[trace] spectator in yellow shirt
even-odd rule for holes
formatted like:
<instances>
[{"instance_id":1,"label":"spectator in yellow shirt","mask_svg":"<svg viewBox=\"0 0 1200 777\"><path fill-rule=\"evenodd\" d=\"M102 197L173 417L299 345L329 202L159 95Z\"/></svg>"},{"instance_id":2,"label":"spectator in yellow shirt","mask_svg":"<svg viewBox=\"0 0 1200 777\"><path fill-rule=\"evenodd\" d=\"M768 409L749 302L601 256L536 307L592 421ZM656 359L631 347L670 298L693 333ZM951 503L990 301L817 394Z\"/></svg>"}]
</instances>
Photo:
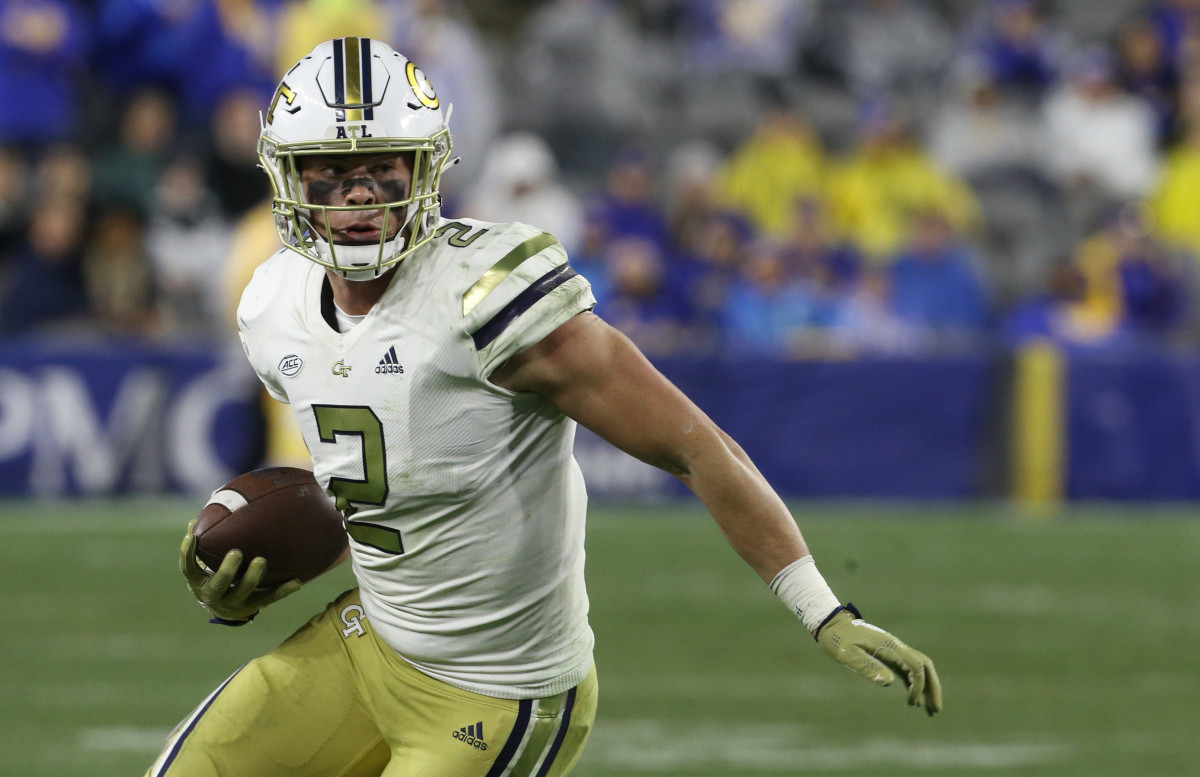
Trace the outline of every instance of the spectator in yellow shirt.
<instances>
[{"instance_id":1,"label":"spectator in yellow shirt","mask_svg":"<svg viewBox=\"0 0 1200 777\"><path fill-rule=\"evenodd\" d=\"M781 102L769 107L763 120L751 138L737 150L716 179L716 196L719 203L746 216L758 231L774 238L784 238L790 232L797 202L817 195L821 189L825 167L824 149L814 130L794 108Z\"/></svg>"},{"instance_id":2,"label":"spectator in yellow shirt","mask_svg":"<svg viewBox=\"0 0 1200 777\"><path fill-rule=\"evenodd\" d=\"M1188 97L1185 109L1188 114L1182 139L1167 155L1158 186L1148 200L1154 230L1160 238L1173 247L1186 251L1194 257L1200 257L1200 220L1197 215L1200 198L1200 78L1188 89L1195 94Z\"/></svg>"},{"instance_id":3,"label":"spectator in yellow shirt","mask_svg":"<svg viewBox=\"0 0 1200 777\"><path fill-rule=\"evenodd\" d=\"M975 195L967 184L941 167L917 144L893 108L884 102L875 102L864 107L860 114L858 145L849 156L831 169L826 190L835 225L843 235L858 245L869 259L883 261L904 246L909 227L916 213L934 211L944 215L957 234L969 233L980 221L980 209Z\"/></svg>"}]
</instances>

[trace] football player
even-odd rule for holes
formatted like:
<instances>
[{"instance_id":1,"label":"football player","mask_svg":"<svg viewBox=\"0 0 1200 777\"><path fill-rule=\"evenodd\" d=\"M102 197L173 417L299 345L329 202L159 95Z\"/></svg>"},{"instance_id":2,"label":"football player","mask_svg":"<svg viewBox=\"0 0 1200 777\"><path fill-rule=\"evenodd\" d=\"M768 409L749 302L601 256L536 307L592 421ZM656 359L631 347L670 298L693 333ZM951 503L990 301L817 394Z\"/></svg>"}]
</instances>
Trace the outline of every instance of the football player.
<instances>
[{"instance_id":1,"label":"football player","mask_svg":"<svg viewBox=\"0 0 1200 777\"><path fill-rule=\"evenodd\" d=\"M237 318L246 355L272 397L291 404L312 457L314 474L344 513L357 584L278 648L239 670L179 725L149 773L157 775L536 777L567 775L580 756L596 713L597 689L584 579L585 489L571 449L578 422L618 447L681 478L706 506L729 541L834 659L882 686L899 676L908 688L907 702L935 713L943 706L939 680L930 660L840 602L823 580L790 513L742 450L646 360L631 342L596 315L589 283L572 269L558 240L532 225L440 218L439 181L454 157L445 113L435 89L416 65L379 41L347 37L323 43L286 73L264 118L259 152L274 187L274 218L284 246L258 269L243 295ZM199 566L190 529L180 559L192 591L218 621L240 625L299 585L259 590L260 559L235 580L241 554L234 550L211 575Z\"/></svg>"}]
</instances>

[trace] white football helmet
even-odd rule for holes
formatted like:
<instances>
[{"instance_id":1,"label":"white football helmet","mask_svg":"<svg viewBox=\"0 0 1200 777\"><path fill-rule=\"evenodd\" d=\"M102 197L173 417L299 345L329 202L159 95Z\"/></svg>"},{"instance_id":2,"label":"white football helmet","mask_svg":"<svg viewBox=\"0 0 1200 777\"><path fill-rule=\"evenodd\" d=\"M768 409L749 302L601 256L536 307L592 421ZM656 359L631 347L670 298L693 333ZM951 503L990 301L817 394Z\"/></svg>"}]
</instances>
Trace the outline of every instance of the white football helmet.
<instances>
[{"instance_id":1,"label":"white football helmet","mask_svg":"<svg viewBox=\"0 0 1200 777\"><path fill-rule=\"evenodd\" d=\"M384 43L366 38L349 37L323 42L284 75L263 121L258 147L259 158L273 185L275 223L284 246L351 280L374 279L431 239L440 211L439 183L449 161L453 143L435 91L419 67ZM412 182L406 198L395 202L333 206L310 202L301 183L297 157L310 155L391 153L411 154ZM323 238L313 225L319 223L329 236L329 211L382 211L384 228L377 244L342 244ZM396 220L403 226L394 232Z\"/></svg>"}]
</instances>

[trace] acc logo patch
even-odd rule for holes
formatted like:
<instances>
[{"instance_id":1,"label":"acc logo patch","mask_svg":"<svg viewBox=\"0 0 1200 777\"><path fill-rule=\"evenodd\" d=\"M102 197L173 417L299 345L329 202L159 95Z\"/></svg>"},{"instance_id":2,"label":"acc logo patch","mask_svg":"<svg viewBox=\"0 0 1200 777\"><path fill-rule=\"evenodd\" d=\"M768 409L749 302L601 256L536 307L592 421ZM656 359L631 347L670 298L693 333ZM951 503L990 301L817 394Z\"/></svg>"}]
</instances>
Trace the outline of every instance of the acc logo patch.
<instances>
[{"instance_id":1,"label":"acc logo patch","mask_svg":"<svg viewBox=\"0 0 1200 777\"><path fill-rule=\"evenodd\" d=\"M434 109L439 108L440 102L432 85L423 72L410 60L406 67L406 73L407 79L417 98L424 106Z\"/></svg>"},{"instance_id":2,"label":"acc logo patch","mask_svg":"<svg viewBox=\"0 0 1200 777\"><path fill-rule=\"evenodd\" d=\"M290 377L295 375L300 372L304 364L302 358L295 354L290 354L283 357L278 366L278 371L285 376Z\"/></svg>"}]
</instances>

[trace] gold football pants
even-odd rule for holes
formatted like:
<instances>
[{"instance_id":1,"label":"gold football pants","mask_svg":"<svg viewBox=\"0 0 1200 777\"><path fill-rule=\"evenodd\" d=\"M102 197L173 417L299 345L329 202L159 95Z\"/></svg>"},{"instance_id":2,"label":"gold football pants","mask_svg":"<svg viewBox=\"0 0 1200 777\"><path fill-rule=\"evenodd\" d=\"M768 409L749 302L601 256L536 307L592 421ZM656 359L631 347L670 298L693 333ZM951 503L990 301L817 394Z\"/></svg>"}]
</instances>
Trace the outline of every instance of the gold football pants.
<instances>
[{"instance_id":1,"label":"gold football pants","mask_svg":"<svg viewBox=\"0 0 1200 777\"><path fill-rule=\"evenodd\" d=\"M425 675L404 661L376 636L362 610L356 588L342 596L272 652L247 664L217 689L174 730L146 777L523 777L559 777L568 774L580 756L593 724L597 701L597 683L595 670L576 688L548 699L504 700L464 691Z\"/></svg>"}]
</instances>

